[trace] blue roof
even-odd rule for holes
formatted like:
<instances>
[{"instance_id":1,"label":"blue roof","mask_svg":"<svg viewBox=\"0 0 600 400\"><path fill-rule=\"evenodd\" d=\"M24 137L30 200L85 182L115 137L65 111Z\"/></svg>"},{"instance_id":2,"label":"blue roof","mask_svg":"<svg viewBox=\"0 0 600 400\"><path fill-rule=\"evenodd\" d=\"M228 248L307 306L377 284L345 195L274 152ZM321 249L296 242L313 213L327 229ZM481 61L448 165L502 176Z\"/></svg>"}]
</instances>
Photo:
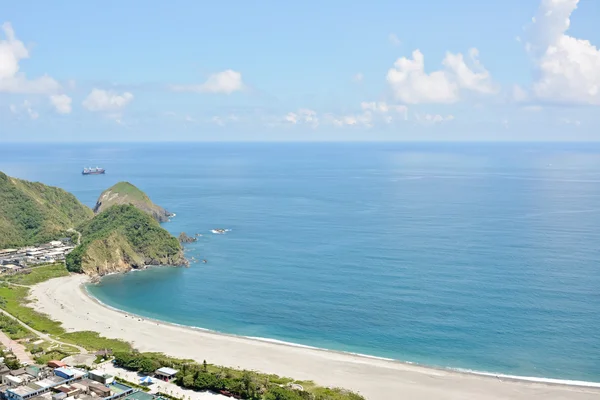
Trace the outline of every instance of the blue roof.
<instances>
[{"instance_id":1,"label":"blue roof","mask_svg":"<svg viewBox=\"0 0 600 400\"><path fill-rule=\"evenodd\" d=\"M61 368L57 368L53 371L58 372L68 375L72 376L75 375L75 372L72 370L68 368L64 367L59 367Z\"/></svg>"}]
</instances>

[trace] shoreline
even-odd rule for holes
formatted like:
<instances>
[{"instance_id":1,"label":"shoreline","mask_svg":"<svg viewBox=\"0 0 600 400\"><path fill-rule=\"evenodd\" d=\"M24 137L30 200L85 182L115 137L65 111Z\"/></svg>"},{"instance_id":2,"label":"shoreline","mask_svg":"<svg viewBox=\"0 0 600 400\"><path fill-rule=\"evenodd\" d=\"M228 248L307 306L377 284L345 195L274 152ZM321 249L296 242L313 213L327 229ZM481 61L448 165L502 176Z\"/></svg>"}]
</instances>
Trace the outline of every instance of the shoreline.
<instances>
[{"instance_id":1,"label":"shoreline","mask_svg":"<svg viewBox=\"0 0 600 400\"><path fill-rule=\"evenodd\" d=\"M270 338L239 335L196 326L181 324L148 317L126 311L107 304L103 302L91 294L87 289L87 285L95 283L90 280L80 285L80 290L92 301L104 307L119 313L153 322L159 324L168 325L220 335L272 344L282 346L286 346L351 356L397 363L409 366L422 368L432 370L445 371L458 373L499 379L503 379L507 381L541 383L549 385L568 386L588 388L596 388L600 389L600 382L526 376L514 375L461 368L434 366L396 359L340 350L330 349L307 345Z\"/></svg>"},{"instance_id":2,"label":"shoreline","mask_svg":"<svg viewBox=\"0 0 600 400\"><path fill-rule=\"evenodd\" d=\"M62 323L67 331L89 330L98 332L103 336L125 340L141 351L155 351L181 358L193 358L198 361L205 359L211 363L230 367L253 370L285 376L300 380L312 380L324 386L336 386L359 392L368 399L390 399L390 392L409 398L432 399L454 399L474 397L484 400L541 398L546 399L591 399L600 397L600 383L516 376L427 366L374 356L324 349L271 339L241 336L151 319L108 306L87 292L85 285L90 279L82 275L74 275L43 282L32 287L29 298L31 307Z\"/></svg>"}]
</instances>

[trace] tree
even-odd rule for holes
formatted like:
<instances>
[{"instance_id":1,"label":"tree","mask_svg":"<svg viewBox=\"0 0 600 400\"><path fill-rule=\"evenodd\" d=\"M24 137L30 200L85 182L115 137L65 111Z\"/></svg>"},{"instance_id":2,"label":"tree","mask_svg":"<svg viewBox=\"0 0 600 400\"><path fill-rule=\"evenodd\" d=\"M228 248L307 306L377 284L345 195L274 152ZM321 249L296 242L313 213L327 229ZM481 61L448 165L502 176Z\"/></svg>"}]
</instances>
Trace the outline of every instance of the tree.
<instances>
[{"instance_id":1,"label":"tree","mask_svg":"<svg viewBox=\"0 0 600 400\"><path fill-rule=\"evenodd\" d=\"M182 383L185 388L190 388L194 387L195 380L193 375L190 374L183 377Z\"/></svg>"},{"instance_id":2,"label":"tree","mask_svg":"<svg viewBox=\"0 0 600 400\"><path fill-rule=\"evenodd\" d=\"M280 387L278 386L273 386L266 394L264 397L264 400L305 400L297 391Z\"/></svg>"}]
</instances>

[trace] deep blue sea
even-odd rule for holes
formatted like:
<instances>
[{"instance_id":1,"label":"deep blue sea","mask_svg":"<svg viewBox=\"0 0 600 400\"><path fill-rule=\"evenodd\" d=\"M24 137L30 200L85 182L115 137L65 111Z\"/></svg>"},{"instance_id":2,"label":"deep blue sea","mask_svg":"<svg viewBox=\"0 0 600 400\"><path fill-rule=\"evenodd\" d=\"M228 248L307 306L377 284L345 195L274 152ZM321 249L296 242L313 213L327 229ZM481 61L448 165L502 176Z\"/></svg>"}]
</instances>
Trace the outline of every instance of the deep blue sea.
<instances>
[{"instance_id":1,"label":"deep blue sea","mask_svg":"<svg viewBox=\"0 0 600 400\"><path fill-rule=\"evenodd\" d=\"M101 191L124 179L146 191L155 202L178 215L163 227L174 233L203 234L196 243L185 246L188 256L209 261L186 268L161 268L106 278L88 290L104 303L143 316L245 336L262 337L437 366L537 377L600 381L600 144L217 144L0 145L0 169L9 175L63 187L92 207ZM81 176L83 166L100 166L108 169L105 176ZM214 228L232 229L222 236L210 233Z\"/></svg>"}]
</instances>

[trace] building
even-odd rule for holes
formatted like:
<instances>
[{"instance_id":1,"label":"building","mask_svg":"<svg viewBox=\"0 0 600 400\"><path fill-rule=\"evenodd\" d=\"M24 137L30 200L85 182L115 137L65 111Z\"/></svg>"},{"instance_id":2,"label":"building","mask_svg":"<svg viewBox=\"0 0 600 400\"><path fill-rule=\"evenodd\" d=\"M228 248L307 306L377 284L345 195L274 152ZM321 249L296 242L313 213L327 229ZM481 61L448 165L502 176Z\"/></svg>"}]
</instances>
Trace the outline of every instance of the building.
<instances>
[{"instance_id":1,"label":"building","mask_svg":"<svg viewBox=\"0 0 600 400\"><path fill-rule=\"evenodd\" d=\"M174 379L176 375L179 371L168 367L162 367L155 371L155 377L166 382L169 382Z\"/></svg>"},{"instance_id":2,"label":"building","mask_svg":"<svg viewBox=\"0 0 600 400\"><path fill-rule=\"evenodd\" d=\"M61 361L57 360L50 360L52 361L48 361L47 365L51 368L62 368L67 367L67 364Z\"/></svg>"},{"instance_id":3,"label":"building","mask_svg":"<svg viewBox=\"0 0 600 400\"><path fill-rule=\"evenodd\" d=\"M114 376L108 374L103 371L99 370L92 370L94 371L89 371L88 374L89 379L103 384L106 385L110 384L115 381L114 380Z\"/></svg>"}]
</instances>

